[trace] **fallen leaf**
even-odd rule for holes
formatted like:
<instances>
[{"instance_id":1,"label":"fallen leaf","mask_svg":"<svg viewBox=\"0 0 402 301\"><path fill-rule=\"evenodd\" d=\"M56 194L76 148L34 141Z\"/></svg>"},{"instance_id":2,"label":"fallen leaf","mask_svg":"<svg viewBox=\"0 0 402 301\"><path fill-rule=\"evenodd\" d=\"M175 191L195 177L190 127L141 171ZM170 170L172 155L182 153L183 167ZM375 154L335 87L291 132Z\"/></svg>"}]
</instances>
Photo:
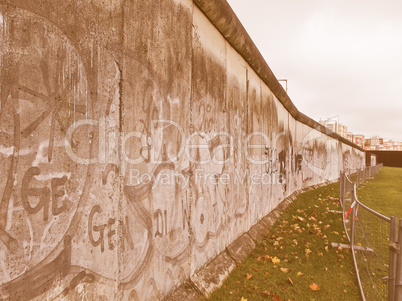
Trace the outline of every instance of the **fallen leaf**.
<instances>
[{"instance_id":1,"label":"fallen leaf","mask_svg":"<svg viewBox=\"0 0 402 301\"><path fill-rule=\"evenodd\" d=\"M242 301L246 301L248 300L242 297L241 300Z\"/></svg>"},{"instance_id":2,"label":"fallen leaf","mask_svg":"<svg viewBox=\"0 0 402 301\"><path fill-rule=\"evenodd\" d=\"M246 279L248 280L252 278L254 276L251 274L246 273Z\"/></svg>"},{"instance_id":3,"label":"fallen leaf","mask_svg":"<svg viewBox=\"0 0 402 301\"><path fill-rule=\"evenodd\" d=\"M261 257L259 257L255 260L260 261L261 261Z\"/></svg>"},{"instance_id":4,"label":"fallen leaf","mask_svg":"<svg viewBox=\"0 0 402 301\"><path fill-rule=\"evenodd\" d=\"M289 269L287 268L280 268L280 270L284 273L288 273L289 271Z\"/></svg>"},{"instance_id":5,"label":"fallen leaf","mask_svg":"<svg viewBox=\"0 0 402 301\"><path fill-rule=\"evenodd\" d=\"M279 264L280 263L280 259L276 258L278 257L274 257L270 260L275 264Z\"/></svg>"},{"instance_id":6,"label":"fallen leaf","mask_svg":"<svg viewBox=\"0 0 402 301\"><path fill-rule=\"evenodd\" d=\"M304 274L302 272L298 272L297 274L298 278L299 276L303 276Z\"/></svg>"},{"instance_id":7,"label":"fallen leaf","mask_svg":"<svg viewBox=\"0 0 402 301\"><path fill-rule=\"evenodd\" d=\"M274 301L282 301L281 297L280 296L275 294L272 298L273 300Z\"/></svg>"},{"instance_id":8,"label":"fallen leaf","mask_svg":"<svg viewBox=\"0 0 402 301\"><path fill-rule=\"evenodd\" d=\"M270 255L266 255L265 254L264 259L269 260L273 257L268 256Z\"/></svg>"},{"instance_id":9,"label":"fallen leaf","mask_svg":"<svg viewBox=\"0 0 402 301\"><path fill-rule=\"evenodd\" d=\"M312 291L316 291L320 290L320 286L315 283L313 283L309 285L309 287Z\"/></svg>"},{"instance_id":10,"label":"fallen leaf","mask_svg":"<svg viewBox=\"0 0 402 301\"><path fill-rule=\"evenodd\" d=\"M288 281L293 285L294 285L293 280L292 282L291 278L288 278Z\"/></svg>"},{"instance_id":11,"label":"fallen leaf","mask_svg":"<svg viewBox=\"0 0 402 301\"><path fill-rule=\"evenodd\" d=\"M270 291L263 291L262 294L264 296L270 296L271 295Z\"/></svg>"}]
</instances>

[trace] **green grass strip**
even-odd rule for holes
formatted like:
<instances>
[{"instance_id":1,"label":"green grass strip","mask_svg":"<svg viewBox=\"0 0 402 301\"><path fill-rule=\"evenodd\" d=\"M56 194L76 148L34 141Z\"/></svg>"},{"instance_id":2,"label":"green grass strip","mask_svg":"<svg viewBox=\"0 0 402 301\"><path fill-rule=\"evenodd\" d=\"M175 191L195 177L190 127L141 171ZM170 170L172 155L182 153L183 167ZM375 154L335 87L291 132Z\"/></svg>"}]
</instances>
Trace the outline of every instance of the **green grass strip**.
<instances>
[{"instance_id":1,"label":"green grass strip","mask_svg":"<svg viewBox=\"0 0 402 301\"><path fill-rule=\"evenodd\" d=\"M257 242L257 246L247 259L232 272L221 288L214 292L208 300L234 300L238 301L275 300L360 300L360 294L355 274L351 252L347 249L332 249L330 243L334 242L348 244L343 227L341 215L330 210L340 211L339 198L339 182L314 190L303 193L286 209L261 242Z\"/></svg>"},{"instance_id":2,"label":"green grass strip","mask_svg":"<svg viewBox=\"0 0 402 301\"><path fill-rule=\"evenodd\" d=\"M359 201L376 211L388 217L395 216L402 219L402 168L383 167L373 180L367 181L364 185L360 186L357 193Z\"/></svg>"},{"instance_id":3,"label":"green grass strip","mask_svg":"<svg viewBox=\"0 0 402 301\"><path fill-rule=\"evenodd\" d=\"M356 278L351 254L348 249L331 249L330 242L348 243L343 228L341 216L331 210L340 211L338 196L339 192L339 182L302 194L286 209L261 242L257 242L257 247L242 264L235 269L221 288L214 292L208 300L234 300L238 301L265 300L361 300ZM383 167L374 180L369 180L358 189L358 198L363 203L386 216L396 216L402 219L402 168Z\"/></svg>"}]
</instances>

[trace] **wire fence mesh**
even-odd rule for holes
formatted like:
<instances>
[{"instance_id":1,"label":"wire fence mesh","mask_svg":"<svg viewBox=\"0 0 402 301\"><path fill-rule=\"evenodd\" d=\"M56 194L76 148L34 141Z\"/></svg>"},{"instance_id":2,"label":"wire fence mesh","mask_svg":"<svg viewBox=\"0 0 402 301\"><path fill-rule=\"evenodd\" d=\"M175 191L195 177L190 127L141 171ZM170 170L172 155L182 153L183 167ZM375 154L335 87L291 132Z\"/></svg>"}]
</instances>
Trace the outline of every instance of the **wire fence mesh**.
<instances>
[{"instance_id":1,"label":"wire fence mesh","mask_svg":"<svg viewBox=\"0 0 402 301\"><path fill-rule=\"evenodd\" d=\"M388 296L389 251L389 244L390 222L389 220L382 219L374 215L370 212L358 205L354 219L353 243L355 251L356 265L360 272L360 279L366 300L387 300Z\"/></svg>"},{"instance_id":2,"label":"wire fence mesh","mask_svg":"<svg viewBox=\"0 0 402 301\"><path fill-rule=\"evenodd\" d=\"M377 212L361 203L358 199L356 194L356 190L358 186L368 179L374 177L381 170L382 164L374 167L368 167L362 170L358 170L341 172L340 185L340 198L345 231L350 243L352 251L358 281L363 300L381 300L402 301L402 295L400 288L400 284L398 266L402 258L400 247L398 243L397 225L398 221L396 217L389 218ZM402 227L402 219L399 226Z\"/></svg>"}]
</instances>

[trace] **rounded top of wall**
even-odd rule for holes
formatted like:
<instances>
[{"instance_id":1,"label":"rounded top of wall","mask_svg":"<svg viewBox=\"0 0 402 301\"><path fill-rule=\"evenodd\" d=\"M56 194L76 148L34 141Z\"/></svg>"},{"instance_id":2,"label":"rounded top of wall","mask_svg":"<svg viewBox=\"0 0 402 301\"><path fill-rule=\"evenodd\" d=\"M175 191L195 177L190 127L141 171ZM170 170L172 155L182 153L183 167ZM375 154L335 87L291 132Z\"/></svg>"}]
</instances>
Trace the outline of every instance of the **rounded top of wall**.
<instances>
[{"instance_id":1,"label":"rounded top of wall","mask_svg":"<svg viewBox=\"0 0 402 301\"><path fill-rule=\"evenodd\" d=\"M230 44L245 60L269 88L292 116L298 121L311 127L343 143L351 146L364 152L364 150L350 141L329 130L311 118L300 112L293 103L288 95L273 73L249 35L232 9L226 0L193 0L194 2Z\"/></svg>"}]
</instances>

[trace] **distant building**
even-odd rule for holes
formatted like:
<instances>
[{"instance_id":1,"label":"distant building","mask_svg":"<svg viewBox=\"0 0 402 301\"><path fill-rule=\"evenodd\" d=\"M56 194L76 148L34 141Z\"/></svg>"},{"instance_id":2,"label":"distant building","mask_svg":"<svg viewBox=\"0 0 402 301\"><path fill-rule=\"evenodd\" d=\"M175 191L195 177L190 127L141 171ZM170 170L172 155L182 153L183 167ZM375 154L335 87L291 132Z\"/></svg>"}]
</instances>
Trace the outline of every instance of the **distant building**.
<instances>
[{"instance_id":1,"label":"distant building","mask_svg":"<svg viewBox=\"0 0 402 301\"><path fill-rule=\"evenodd\" d=\"M347 126L341 124L335 120L331 119L327 119L329 120L320 120L319 123L321 124L332 131L336 133L342 137L347 138Z\"/></svg>"},{"instance_id":2,"label":"distant building","mask_svg":"<svg viewBox=\"0 0 402 301\"><path fill-rule=\"evenodd\" d=\"M364 135L360 134L353 134L352 132L348 132L346 138L350 141L362 148L366 148L365 147L366 140Z\"/></svg>"},{"instance_id":3,"label":"distant building","mask_svg":"<svg viewBox=\"0 0 402 301\"><path fill-rule=\"evenodd\" d=\"M373 137L365 140L365 150L382 151L402 151L402 142L394 141L395 140L390 140L378 137L379 136L375 136Z\"/></svg>"},{"instance_id":4,"label":"distant building","mask_svg":"<svg viewBox=\"0 0 402 301\"><path fill-rule=\"evenodd\" d=\"M353 142L353 138L354 136L352 132L347 132L347 136L346 139L348 139L348 140Z\"/></svg>"},{"instance_id":5,"label":"distant building","mask_svg":"<svg viewBox=\"0 0 402 301\"><path fill-rule=\"evenodd\" d=\"M347 126L340 124L338 124L338 129L337 133L341 136L345 138L347 137Z\"/></svg>"},{"instance_id":6,"label":"distant building","mask_svg":"<svg viewBox=\"0 0 402 301\"><path fill-rule=\"evenodd\" d=\"M371 147L376 147L382 145L383 145L384 141L384 139L377 136L373 136L372 138L366 139L366 146Z\"/></svg>"},{"instance_id":7,"label":"distant building","mask_svg":"<svg viewBox=\"0 0 402 301\"><path fill-rule=\"evenodd\" d=\"M337 119L332 118L325 120L321 120L318 122L328 129L336 133L340 136L345 138L362 148L368 151L378 151L382 150L387 151L402 151L402 142L395 141L382 138L378 136L374 136L370 138L366 139L364 135L360 134L356 134L347 131L347 126L339 123Z\"/></svg>"},{"instance_id":8,"label":"distant building","mask_svg":"<svg viewBox=\"0 0 402 301\"><path fill-rule=\"evenodd\" d=\"M366 147L365 146L365 136L361 134L356 134L352 136L354 137L353 138L352 142L361 147L362 148Z\"/></svg>"}]
</instances>

